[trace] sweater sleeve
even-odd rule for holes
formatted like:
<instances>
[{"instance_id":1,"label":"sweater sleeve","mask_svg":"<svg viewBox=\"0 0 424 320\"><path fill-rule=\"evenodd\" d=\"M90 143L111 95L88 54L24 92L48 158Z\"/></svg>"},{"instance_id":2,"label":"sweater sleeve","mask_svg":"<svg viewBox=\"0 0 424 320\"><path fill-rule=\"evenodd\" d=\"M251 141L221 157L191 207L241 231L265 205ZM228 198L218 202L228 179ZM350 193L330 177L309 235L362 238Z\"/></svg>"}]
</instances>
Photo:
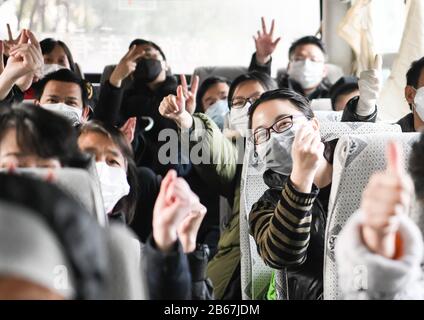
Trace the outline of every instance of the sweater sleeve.
<instances>
[{"instance_id":1,"label":"sweater sleeve","mask_svg":"<svg viewBox=\"0 0 424 320\"><path fill-rule=\"evenodd\" d=\"M348 299L424 299L424 288L423 273L421 267L424 247L421 232L412 220L406 216L399 216L400 222L400 233L403 255L398 259L389 259L371 252L363 242L360 230L362 216L360 210L350 218L338 237L335 250L339 284L343 298Z\"/></svg>"},{"instance_id":2,"label":"sweater sleeve","mask_svg":"<svg viewBox=\"0 0 424 320\"><path fill-rule=\"evenodd\" d=\"M207 115L200 113L195 113L193 116L194 125L190 130L181 130L181 136L182 146L188 146L191 162L195 169L204 181L208 181L208 186L219 191L221 195L226 196L231 195L234 185L234 181L236 176L238 163L242 163L242 156L238 151L236 145L226 138L218 127Z\"/></svg>"},{"instance_id":3,"label":"sweater sleeve","mask_svg":"<svg viewBox=\"0 0 424 320\"><path fill-rule=\"evenodd\" d=\"M312 217L311 210L314 202L319 192L315 185L310 193L301 193L296 190L288 178L279 197L277 205L262 198L253 206L249 216L250 231L254 238L257 244L258 252L267 265L276 269L280 269L284 267L299 266L306 260L309 243Z\"/></svg>"},{"instance_id":4,"label":"sweater sleeve","mask_svg":"<svg viewBox=\"0 0 424 320\"><path fill-rule=\"evenodd\" d=\"M120 112L123 96L123 89L115 87L107 80L102 86L100 90L99 99L97 104L94 110L94 119L99 120L105 123L112 125L118 125Z\"/></svg>"}]
</instances>

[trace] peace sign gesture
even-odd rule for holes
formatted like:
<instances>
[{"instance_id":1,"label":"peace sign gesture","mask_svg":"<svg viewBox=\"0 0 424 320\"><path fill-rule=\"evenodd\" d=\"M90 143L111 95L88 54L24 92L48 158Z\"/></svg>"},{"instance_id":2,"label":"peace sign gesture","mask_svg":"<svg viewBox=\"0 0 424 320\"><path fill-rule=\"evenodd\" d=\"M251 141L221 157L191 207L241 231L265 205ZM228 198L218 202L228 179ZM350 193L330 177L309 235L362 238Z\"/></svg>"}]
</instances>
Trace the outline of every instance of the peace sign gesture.
<instances>
[{"instance_id":1,"label":"peace sign gesture","mask_svg":"<svg viewBox=\"0 0 424 320\"><path fill-rule=\"evenodd\" d=\"M281 39L279 36L275 41L274 38L275 20L273 19L271 24L271 28L268 33L266 23L264 17L261 18L262 24L262 32L258 30L257 32L257 36L253 36L256 48L256 59L259 64L266 64L271 58L272 53L274 52L277 46Z\"/></svg>"},{"instance_id":2,"label":"peace sign gesture","mask_svg":"<svg viewBox=\"0 0 424 320\"><path fill-rule=\"evenodd\" d=\"M9 52L13 46L17 45L18 44L22 34L22 31L15 40L13 37L13 35L9 24L6 25L8 34L8 40L4 40L3 43L3 54L8 57L9 56Z\"/></svg>"},{"instance_id":3,"label":"peace sign gesture","mask_svg":"<svg viewBox=\"0 0 424 320\"><path fill-rule=\"evenodd\" d=\"M196 108L196 98L199 82L199 76L193 74L191 78L190 91L188 88L187 81L185 75L181 74L180 76L182 91L185 101L185 110L191 114L193 114Z\"/></svg>"}]
</instances>

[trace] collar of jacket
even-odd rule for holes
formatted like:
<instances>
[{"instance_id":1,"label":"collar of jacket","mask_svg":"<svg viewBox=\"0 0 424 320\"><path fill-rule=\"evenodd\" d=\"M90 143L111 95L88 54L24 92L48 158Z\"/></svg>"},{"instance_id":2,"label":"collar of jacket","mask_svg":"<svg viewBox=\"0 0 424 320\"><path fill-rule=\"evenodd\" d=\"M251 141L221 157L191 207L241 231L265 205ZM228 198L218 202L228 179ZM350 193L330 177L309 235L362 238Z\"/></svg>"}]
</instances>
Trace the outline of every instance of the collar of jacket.
<instances>
[{"instance_id":1,"label":"collar of jacket","mask_svg":"<svg viewBox=\"0 0 424 320\"><path fill-rule=\"evenodd\" d=\"M126 220L124 212L120 211L116 211L118 212L112 212L112 213L108 215L108 218L109 222L116 222L123 223L124 225L126 224Z\"/></svg>"},{"instance_id":2,"label":"collar of jacket","mask_svg":"<svg viewBox=\"0 0 424 320\"><path fill-rule=\"evenodd\" d=\"M269 188L281 190L284 184L287 180L288 176L283 175L269 169L263 174L263 178L265 183Z\"/></svg>"},{"instance_id":3,"label":"collar of jacket","mask_svg":"<svg viewBox=\"0 0 424 320\"><path fill-rule=\"evenodd\" d=\"M176 89L178 85L178 82L176 77L172 75L168 75L165 80L165 81L161 83L159 87L155 90L151 90L147 85L146 83L138 82L134 81L132 87L134 90L139 91L143 90L143 91L152 93L154 95L162 95L166 94L167 95L171 93L176 94Z\"/></svg>"}]
</instances>

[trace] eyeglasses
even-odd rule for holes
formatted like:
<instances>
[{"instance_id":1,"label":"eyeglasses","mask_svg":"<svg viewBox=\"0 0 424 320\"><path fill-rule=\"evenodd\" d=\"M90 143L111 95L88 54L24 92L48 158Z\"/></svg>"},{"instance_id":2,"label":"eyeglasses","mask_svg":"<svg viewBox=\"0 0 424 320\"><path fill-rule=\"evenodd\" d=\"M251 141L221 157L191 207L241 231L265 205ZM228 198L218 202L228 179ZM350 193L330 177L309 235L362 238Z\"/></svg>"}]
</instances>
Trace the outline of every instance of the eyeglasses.
<instances>
[{"instance_id":1,"label":"eyeglasses","mask_svg":"<svg viewBox=\"0 0 424 320\"><path fill-rule=\"evenodd\" d=\"M305 117L302 113L297 115L292 115L286 116L277 120L273 125L267 128L261 128L255 131L252 136L251 139L252 139L254 144L257 145L267 142L270 138L271 134L271 130L279 134L283 133L292 128L293 124L293 120L294 118Z\"/></svg>"},{"instance_id":2,"label":"eyeglasses","mask_svg":"<svg viewBox=\"0 0 424 320\"><path fill-rule=\"evenodd\" d=\"M236 109L240 109L244 107L248 102L252 104L257 100L259 99L260 95L258 95L248 98L241 97L237 97L232 100L231 99L230 107Z\"/></svg>"}]
</instances>

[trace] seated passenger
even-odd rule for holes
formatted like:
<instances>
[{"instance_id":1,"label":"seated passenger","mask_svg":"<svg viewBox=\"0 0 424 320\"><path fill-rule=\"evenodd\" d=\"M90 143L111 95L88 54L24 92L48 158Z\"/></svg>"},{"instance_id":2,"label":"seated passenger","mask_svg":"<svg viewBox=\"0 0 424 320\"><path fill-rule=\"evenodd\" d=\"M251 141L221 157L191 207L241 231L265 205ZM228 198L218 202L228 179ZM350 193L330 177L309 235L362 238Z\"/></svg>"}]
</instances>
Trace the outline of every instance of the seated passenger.
<instances>
[{"instance_id":1,"label":"seated passenger","mask_svg":"<svg viewBox=\"0 0 424 320\"><path fill-rule=\"evenodd\" d=\"M264 181L269 188L253 206L249 215L250 230L257 244L258 252L268 266L277 269L287 269L288 290L287 297L291 299L318 299L322 297L323 283L323 272L324 242L328 200L331 188L333 154L337 140L322 144L319 130L319 123L315 118L308 101L301 95L289 90L280 89L263 94L252 106L249 111L249 126L252 130L252 141L255 146L255 153L265 166ZM375 112L367 116L370 121L375 117Z\"/></svg>"},{"instance_id":2,"label":"seated passenger","mask_svg":"<svg viewBox=\"0 0 424 320\"><path fill-rule=\"evenodd\" d=\"M346 76L340 78L330 89L330 95L332 107L334 111L343 111L346 106L351 99L355 97L359 96L358 78L353 76Z\"/></svg>"},{"instance_id":3,"label":"seated passenger","mask_svg":"<svg viewBox=\"0 0 424 320\"><path fill-rule=\"evenodd\" d=\"M424 150L424 136L421 134L420 140L414 144L410 155L409 170L412 178L403 170L402 159L399 147L393 142L388 145L386 170L373 175L364 191L361 203L361 208L351 216L339 235L336 244L336 257L339 279L339 285L344 299L424 299L424 275L421 267L422 263L424 246L421 231L417 226L408 216L408 211L413 200L414 184L416 198L421 205L424 198L424 185L422 179L424 172L423 160Z\"/></svg>"},{"instance_id":4,"label":"seated passenger","mask_svg":"<svg viewBox=\"0 0 424 320\"><path fill-rule=\"evenodd\" d=\"M79 77L73 72L67 69L62 69L49 74L45 77L37 84L36 103L45 109L56 113L70 120L73 126L77 126L87 121L90 111L88 103L89 95L87 82Z\"/></svg>"},{"instance_id":5,"label":"seated passenger","mask_svg":"<svg viewBox=\"0 0 424 320\"><path fill-rule=\"evenodd\" d=\"M225 229L221 234L218 244L218 251L208 266L208 276L214 285L214 296L218 299L241 299L240 264L239 208L240 198L241 161L243 154L239 155L239 151L235 143L237 139L232 141L225 136L211 118L201 112L192 114L187 110L194 110L187 107L182 86L177 88L177 96L170 95L165 98L160 105L159 110L163 116L173 120L183 131L188 130L193 133L189 142L182 137L182 143L188 143L191 152L194 148L199 148L199 143L202 150L207 150L210 154L206 162L199 161L194 167L201 177L208 185L207 192L215 192L227 198L232 206L232 215L226 218ZM252 103L264 92L276 88L275 82L265 74L257 72L253 72L239 76L234 80L229 90L228 99L230 107L229 125L231 129L231 137L242 137L242 143L247 134L248 122L248 110ZM201 131L195 134L197 130Z\"/></svg>"},{"instance_id":6,"label":"seated passenger","mask_svg":"<svg viewBox=\"0 0 424 320\"><path fill-rule=\"evenodd\" d=\"M177 164L162 165L158 158L158 151L163 144L158 142L158 137L161 130L168 128L175 128L174 124L167 119L162 118L157 110L162 99L169 94L176 94L177 80L171 72L164 53L160 47L153 42L140 39L136 39L130 45L130 49L115 68L109 78L101 88L98 104L94 111L94 118L115 126L121 126L131 117L137 117L137 127L133 144L137 165L149 167L158 174L165 175L169 168L175 168L180 175L185 175L191 167ZM150 131L145 132L145 117L153 118L154 124ZM131 85L127 88L122 88L122 83L127 77L132 79ZM193 87L197 90L198 77L194 77ZM188 99L194 103L195 96Z\"/></svg>"},{"instance_id":7,"label":"seated passenger","mask_svg":"<svg viewBox=\"0 0 424 320\"><path fill-rule=\"evenodd\" d=\"M125 137L117 128L92 121L81 126L78 141L80 150L93 155L96 162L96 167L99 179L105 209L110 220L117 219L121 221L125 224L130 224L134 217L135 209L138 196L137 190L138 190L137 170L133 158L133 152Z\"/></svg>"},{"instance_id":8,"label":"seated passenger","mask_svg":"<svg viewBox=\"0 0 424 320\"><path fill-rule=\"evenodd\" d=\"M218 126L222 131L224 128L225 116L229 113L228 98L228 94L231 83L226 79L221 77L217 77L213 76L215 77L210 77L204 80L198 90L196 98L196 112L203 112L211 118Z\"/></svg>"},{"instance_id":9,"label":"seated passenger","mask_svg":"<svg viewBox=\"0 0 424 320\"><path fill-rule=\"evenodd\" d=\"M83 75L75 63L71 52L67 45L62 41L51 38L47 38L40 41L40 45L44 60L44 65L43 74L46 75L52 72L58 71L63 68L68 69L72 71L77 74L81 78L83 78Z\"/></svg>"},{"instance_id":10,"label":"seated passenger","mask_svg":"<svg viewBox=\"0 0 424 320\"><path fill-rule=\"evenodd\" d=\"M157 239L164 237L164 228L171 228L168 232L172 232L172 228L167 224L171 222L161 218L165 213L157 209L159 205L163 207L169 206L173 202L169 199L163 204L163 191L159 190L160 184L165 188L175 187L178 193L183 189L187 195L194 203L188 204L197 208L180 222L175 222L178 227L174 236L179 238L181 245L180 252L188 254L189 261L188 265L192 273L192 291L187 293L194 299L211 298L211 287L205 275L207 258L206 251L197 246L197 235L207 210L201 205L198 198L183 179L176 177L174 171L169 172L163 180L147 168L136 168L131 147L123 134L117 128L94 121L90 121L81 126L78 143L81 150L94 156L105 208L110 222L119 222L130 225L134 230L142 242L152 245L151 233ZM150 252L157 262L165 257L161 251L174 251L164 245L157 244L161 252ZM160 293L152 293L155 298L171 299L173 294L165 290ZM169 273L155 266L153 262L149 263L159 277L168 277ZM147 211L147 203L153 202L151 212ZM176 239L172 240L165 237L164 241L175 243ZM178 264L182 262L175 257L173 258ZM158 229L158 223L165 224ZM178 292L183 292L177 288L173 288ZM169 188L168 193L173 192ZM178 269L172 271L177 272Z\"/></svg>"},{"instance_id":11,"label":"seated passenger","mask_svg":"<svg viewBox=\"0 0 424 320\"><path fill-rule=\"evenodd\" d=\"M305 36L293 42L289 49L289 63L287 67L287 72L281 78L277 80L279 87L293 90L303 95L309 99L329 98L329 91L331 84L327 78L327 68L325 64L326 58L326 51L323 43L319 38L312 36ZM262 32L258 31L257 37L254 36L256 51L251 60L249 71L255 70L271 75L272 54L275 50L281 38L274 39L274 29L275 23L273 19L269 32L267 29L265 19L262 17Z\"/></svg>"},{"instance_id":12,"label":"seated passenger","mask_svg":"<svg viewBox=\"0 0 424 320\"><path fill-rule=\"evenodd\" d=\"M403 132L413 132L420 131L424 126L424 71L424 56L422 58L413 62L411 66L406 75L405 97L412 111L396 123L400 125Z\"/></svg>"}]
</instances>

